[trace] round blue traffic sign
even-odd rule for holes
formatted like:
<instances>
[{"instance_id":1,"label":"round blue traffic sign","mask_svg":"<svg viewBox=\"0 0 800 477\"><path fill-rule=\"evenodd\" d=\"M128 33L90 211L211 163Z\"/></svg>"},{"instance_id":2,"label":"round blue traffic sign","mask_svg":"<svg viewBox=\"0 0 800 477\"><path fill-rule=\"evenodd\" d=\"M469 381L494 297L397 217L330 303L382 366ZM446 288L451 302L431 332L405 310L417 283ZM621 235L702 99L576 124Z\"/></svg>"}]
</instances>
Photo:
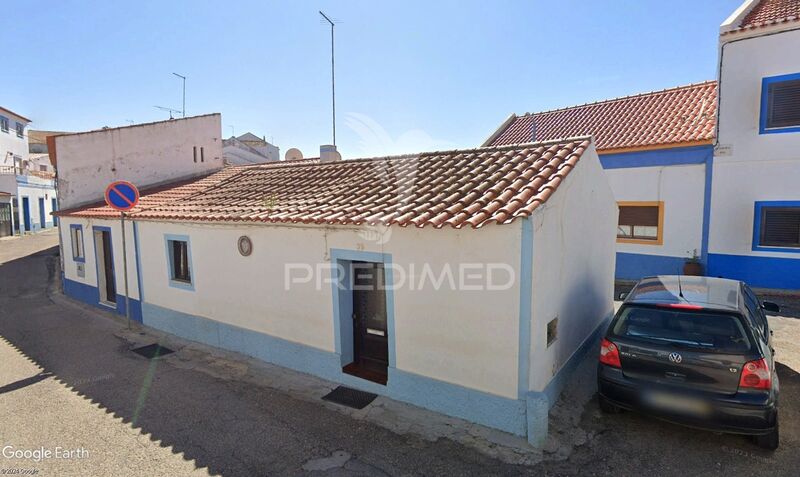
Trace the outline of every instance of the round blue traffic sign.
<instances>
[{"instance_id":1,"label":"round blue traffic sign","mask_svg":"<svg viewBox=\"0 0 800 477\"><path fill-rule=\"evenodd\" d=\"M115 181L106 188L105 195L105 202L112 208L119 211L127 211L133 208L138 204L139 198L139 191L134 185L126 181Z\"/></svg>"}]
</instances>

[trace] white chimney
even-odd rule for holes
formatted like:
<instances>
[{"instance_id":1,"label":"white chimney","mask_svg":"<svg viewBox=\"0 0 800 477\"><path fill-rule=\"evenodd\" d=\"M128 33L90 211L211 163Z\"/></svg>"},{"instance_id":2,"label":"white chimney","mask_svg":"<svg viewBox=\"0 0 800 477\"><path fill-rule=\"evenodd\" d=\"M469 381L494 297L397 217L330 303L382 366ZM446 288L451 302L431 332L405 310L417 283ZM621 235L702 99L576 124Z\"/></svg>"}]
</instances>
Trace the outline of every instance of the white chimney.
<instances>
[{"instance_id":1,"label":"white chimney","mask_svg":"<svg viewBox=\"0 0 800 477\"><path fill-rule=\"evenodd\" d=\"M320 162L324 163L336 161L341 160L341 155L337 151L336 145L320 145Z\"/></svg>"}]
</instances>

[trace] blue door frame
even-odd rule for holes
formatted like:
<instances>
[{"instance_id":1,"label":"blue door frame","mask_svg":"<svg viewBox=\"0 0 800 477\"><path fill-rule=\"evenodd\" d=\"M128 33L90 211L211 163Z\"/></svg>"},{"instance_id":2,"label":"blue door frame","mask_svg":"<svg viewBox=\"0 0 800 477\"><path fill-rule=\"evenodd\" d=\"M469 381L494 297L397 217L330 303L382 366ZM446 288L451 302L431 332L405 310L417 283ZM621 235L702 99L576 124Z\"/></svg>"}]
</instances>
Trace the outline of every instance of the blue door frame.
<instances>
[{"instance_id":1,"label":"blue door frame","mask_svg":"<svg viewBox=\"0 0 800 477\"><path fill-rule=\"evenodd\" d=\"M58 211L57 210L57 199L52 197L51 202L51 208L52 212ZM58 220L56 216L53 216L53 226L57 226L58 224Z\"/></svg>"},{"instance_id":2,"label":"blue door frame","mask_svg":"<svg viewBox=\"0 0 800 477\"><path fill-rule=\"evenodd\" d=\"M46 224L45 203L45 199L40 197L38 200L39 208L39 216L40 224L42 229L46 228Z\"/></svg>"},{"instance_id":3,"label":"blue door frame","mask_svg":"<svg viewBox=\"0 0 800 477\"><path fill-rule=\"evenodd\" d=\"M24 231L31 231L30 207L29 202L29 197L22 197L22 203L23 219Z\"/></svg>"}]
</instances>

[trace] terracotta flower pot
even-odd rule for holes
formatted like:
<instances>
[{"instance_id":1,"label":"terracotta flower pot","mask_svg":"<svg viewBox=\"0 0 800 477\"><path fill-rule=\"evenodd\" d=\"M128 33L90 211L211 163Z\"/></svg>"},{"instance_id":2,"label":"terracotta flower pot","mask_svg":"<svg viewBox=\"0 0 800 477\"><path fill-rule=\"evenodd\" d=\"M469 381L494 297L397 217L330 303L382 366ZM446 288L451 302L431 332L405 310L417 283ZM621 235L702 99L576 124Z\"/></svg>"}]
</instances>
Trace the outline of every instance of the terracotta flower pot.
<instances>
[{"instance_id":1,"label":"terracotta flower pot","mask_svg":"<svg viewBox=\"0 0 800 477\"><path fill-rule=\"evenodd\" d=\"M703 267L701 263L697 262L685 262L683 269L683 275L699 276L703 276Z\"/></svg>"}]
</instances>

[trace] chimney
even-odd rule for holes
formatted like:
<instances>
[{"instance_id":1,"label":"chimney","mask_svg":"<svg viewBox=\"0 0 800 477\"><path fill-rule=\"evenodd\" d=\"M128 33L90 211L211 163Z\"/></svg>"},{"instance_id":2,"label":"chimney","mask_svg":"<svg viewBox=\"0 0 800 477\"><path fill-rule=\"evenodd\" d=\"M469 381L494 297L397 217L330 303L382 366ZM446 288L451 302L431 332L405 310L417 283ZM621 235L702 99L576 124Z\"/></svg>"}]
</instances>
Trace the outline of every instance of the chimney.
<instances>
[{"instance_id":1,"label":"chimney","mask_svg":"<svg viewBox=\"0 0 800 477\"><path fill-rule=\"evenodd\" d=\"M336 145L320 145L320 162L324 163L336 161L341 160L341 155L337 151Z\"/></svg>"}]
</instances>

